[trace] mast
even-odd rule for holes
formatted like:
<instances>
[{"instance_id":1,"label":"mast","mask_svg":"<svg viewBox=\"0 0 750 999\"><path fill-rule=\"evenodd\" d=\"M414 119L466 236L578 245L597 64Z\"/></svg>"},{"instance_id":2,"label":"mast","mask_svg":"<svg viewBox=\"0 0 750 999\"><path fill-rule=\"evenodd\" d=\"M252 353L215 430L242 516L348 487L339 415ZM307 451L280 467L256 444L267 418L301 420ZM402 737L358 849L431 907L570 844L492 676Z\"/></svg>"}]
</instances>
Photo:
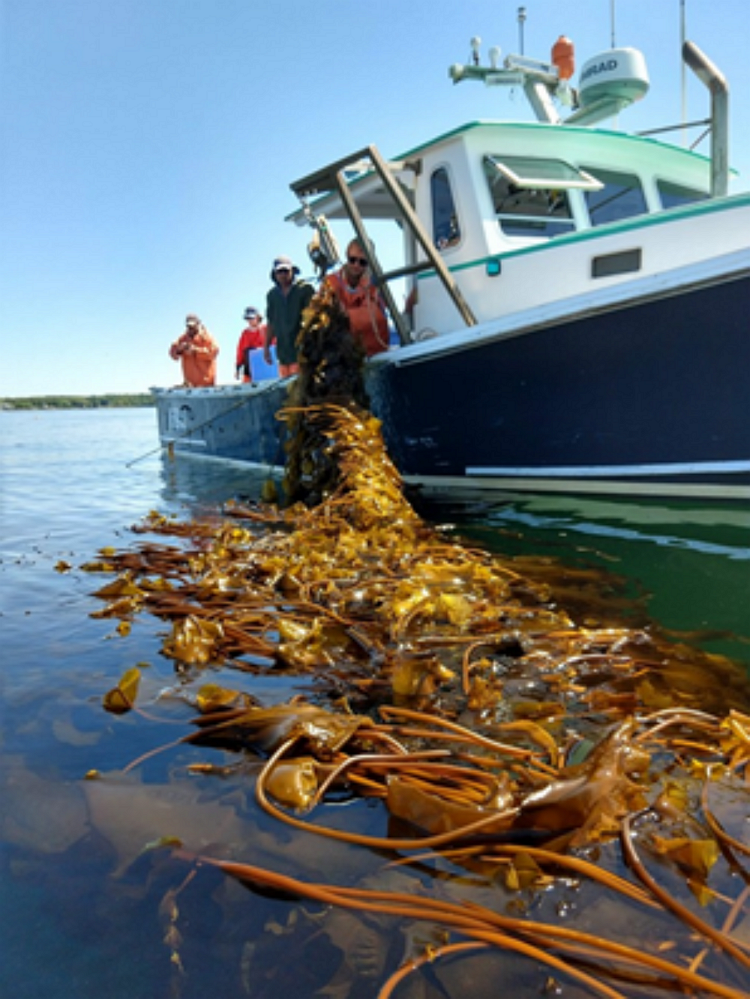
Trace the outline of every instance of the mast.
<instances>
[{"instance_id":1,"label":"mast","mask_svg":"<svg viewBox=\"0 0 750 999\"><path fill-rule=\"evenodd\" d=\"M686 82L687 77L686 72L687 67L684 59L681 59L681 113L683 125L683 145L688 146L688 136L686 127L687 117ZM680 0L680 53L684 50L686 39L686 23L685 0Z\"/></svg>"},{"instance_id":2,"label":"mast","mask_svg":"<svg viewBox=\"0 0 750 999\"><path fill-rule=\"evenodd\" d=\"M525 6L520 6L517 12L517 16L519 28L519 50L521 55L524 55L524 27L527 16Z\"/></svg>"}]
</instances>

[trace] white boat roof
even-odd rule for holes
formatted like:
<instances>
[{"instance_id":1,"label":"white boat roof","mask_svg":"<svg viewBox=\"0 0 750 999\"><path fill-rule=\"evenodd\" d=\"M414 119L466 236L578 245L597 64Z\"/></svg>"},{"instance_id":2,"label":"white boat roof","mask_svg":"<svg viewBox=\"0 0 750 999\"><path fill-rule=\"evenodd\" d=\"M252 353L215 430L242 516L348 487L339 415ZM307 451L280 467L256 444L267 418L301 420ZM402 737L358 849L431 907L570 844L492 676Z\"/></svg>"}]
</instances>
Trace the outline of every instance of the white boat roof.
<instances>
[{"instance_id":1,"label":"white boat roof","mask_svg":"<svg viewBox=\"0 0 750 999\"><path fill-rule=\"evenodd\" d=\"M410 149L388 163L389 168L407 190L413 187L413 175L425 157L456 147L485 145L495 137L503 143L497 154L509 154L513 147L522 145L526 154L546 158L581 160L581 156L595 157L600 167L622 168L624 158L629 163L648 164L650 169L668 178L687 169L709 175L710 158L691 150L654 139L614 130L543 122L476 120L462 125ZM368 159L368 149L363 149L291 184L292 190L305 199L311 198L314 211L331 219L347 218L347 211L336 185L336 175L342 170L361 217L371 219L388 219L396 217L393 201ZM298 209L285 218L299 225L308 224L304 209Z\"/></svg>"}]
</instances>

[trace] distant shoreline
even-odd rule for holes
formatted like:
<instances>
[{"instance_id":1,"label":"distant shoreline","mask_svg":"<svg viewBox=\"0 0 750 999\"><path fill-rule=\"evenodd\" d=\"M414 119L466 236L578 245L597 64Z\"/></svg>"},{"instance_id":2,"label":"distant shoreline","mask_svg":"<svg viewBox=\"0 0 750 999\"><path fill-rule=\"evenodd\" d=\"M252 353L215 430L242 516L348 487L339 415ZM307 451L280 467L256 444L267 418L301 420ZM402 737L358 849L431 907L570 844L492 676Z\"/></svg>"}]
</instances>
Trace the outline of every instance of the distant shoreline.
<instances>
[{"instance_id":1,"label":"distant shoreline","mask_svg":"<svg viewBox=\"0 0 750 999\"><path fill-rule=\"evenodd\" d=\"M149 393L140 394L113 394L82 396L66 395L20 397L21 398L0 398L0 410L10 411L19 410L76 409L117 408L153 407L155 403L153 396Z\"/></svg>"}]
</instances>

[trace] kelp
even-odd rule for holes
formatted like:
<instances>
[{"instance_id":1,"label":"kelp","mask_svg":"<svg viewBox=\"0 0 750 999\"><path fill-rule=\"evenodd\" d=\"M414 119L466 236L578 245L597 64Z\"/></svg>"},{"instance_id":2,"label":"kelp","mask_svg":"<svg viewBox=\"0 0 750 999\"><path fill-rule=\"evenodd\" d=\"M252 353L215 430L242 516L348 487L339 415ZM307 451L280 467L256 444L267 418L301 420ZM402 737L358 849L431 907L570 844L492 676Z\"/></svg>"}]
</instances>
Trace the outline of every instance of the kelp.
<instances>
[{"instance_id":1,"label":"kelp","mask_svg":"<svg viewBox=\"0 0 750 999\"><path fill-rule=\"evenodd\" d=\"M368 409L369 401L365 390L362 365L364 354L359 343L350 333L348 316L330 286L323 284L310 308L305 310L298 342L299 373L291 388L284 417L287 424L285 472L283 486L285 501L290 505L300 501L313 506L334 491L340 479L339 466L331 452L329 438L321 424L307 419L308 409L326 403L358 406L363 412Z\"/></svg>"},{"instance_id":2,"label":"kelp","mask_svg":"<svg viewBox=\"0 0 750 999\"><path fill-rule=\"evenodd\" d=\"M290 465L302 501L284 507L232 502L213 521L177 522L152 512L137 530L174 541L140 542L135 551L108 551L88 569L116 575L98 594L109 616L126 620L147 612L170 626L161 648L182 679L176 692L195 712L190 729L167 747L156 746L124 767L134 773L159 753L204 747L208 762L184 764L199 781L222 776L228 768L213 753L255 762L246 778L259 808L291 834L369 850L385 858L381 875L367 885L335 885L335 867L320 884L252 864L252 842L233 860L163 839L160 846L193 872L216 868L254 890L287 899L290 920L247 945L241 962L246 991L258 997L294 986L289 968L264 981L270 961L283 966L289 947L307 947L324 934L342 956L331 977L308 994L410 996L463 994L452 970L510 954L511 993L628 996L667 994L746 996L750 972L750 837L750 686L743 670L728 660L669 638L651 621L623 624L615 578L589 569L556 574L549 560L502 558L425 523L406 498L373 416L358 405L342 405L306 372L304 407L294 400L286 415L304 446ZM226 679L232 675L306 677L311 691L280 704L263 704ZM183 974L177 896L199 884L183 873L160 913L172 965ZM324 296L306 319L311 359L337 327L335 304ZM141 711L136 687L124 679L104 698L107 709ZM343 801L374 808L372 829L334 820ZM400 889L388 888L397 869Z\"/></svg>"},{"instance_id":3,"label":"kelp","mask_svg":"<svg viewBox=\"0 0 750 999\"><path fill-rule=\"evenodd\" d=\"M141 676L141 671L137 666L129 669L125 672L116 686L103 696L103 705L107 711L117 714L123 714L131 709L137 697Z\"/></svg>"}]
</instances>

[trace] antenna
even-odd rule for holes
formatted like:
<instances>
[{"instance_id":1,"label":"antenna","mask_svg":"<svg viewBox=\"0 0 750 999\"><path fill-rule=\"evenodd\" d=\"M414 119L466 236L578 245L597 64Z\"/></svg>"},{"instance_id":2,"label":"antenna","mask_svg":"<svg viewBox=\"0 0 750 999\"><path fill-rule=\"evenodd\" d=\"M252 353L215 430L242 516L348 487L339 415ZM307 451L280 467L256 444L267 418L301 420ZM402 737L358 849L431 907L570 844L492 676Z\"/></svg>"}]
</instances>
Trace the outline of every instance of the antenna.
<instances>
[{"instance_id":1,"label":"antenna","mask_svg":"<svg viewBox=\"0 0 750 999\"><path fill-rule=\"evenodd\" d=\"M525 6L519 6L517 13L519 28L519 44L520 54L524 56L524 26L527 15Z\"/></svg>"},{"instance_id":2,"label":"antenna","mask_svg":"<svg viewBox=\"0 0 750 999\"><path fill-rule=\"evenodd\" d=\"M686 98L686 61L681 57L681 111L683 127L683 144L687 146L688 142L688 133L685 127L687 119ZM680 51L682 54L686 39L686 21L685 0L680 0L680 28L681 32Z\"/></svg>"},{"instance_id":3,"label":"antenna","mask_svg":"<svg viewBox=\"0 0 750 999\"><path fill-rule=\"evenodd\" d=\"M615 0L610 0L611 26L611 47L612 49L616 48L616 40L615 17Z\"/></svg>"}]
</instances>

